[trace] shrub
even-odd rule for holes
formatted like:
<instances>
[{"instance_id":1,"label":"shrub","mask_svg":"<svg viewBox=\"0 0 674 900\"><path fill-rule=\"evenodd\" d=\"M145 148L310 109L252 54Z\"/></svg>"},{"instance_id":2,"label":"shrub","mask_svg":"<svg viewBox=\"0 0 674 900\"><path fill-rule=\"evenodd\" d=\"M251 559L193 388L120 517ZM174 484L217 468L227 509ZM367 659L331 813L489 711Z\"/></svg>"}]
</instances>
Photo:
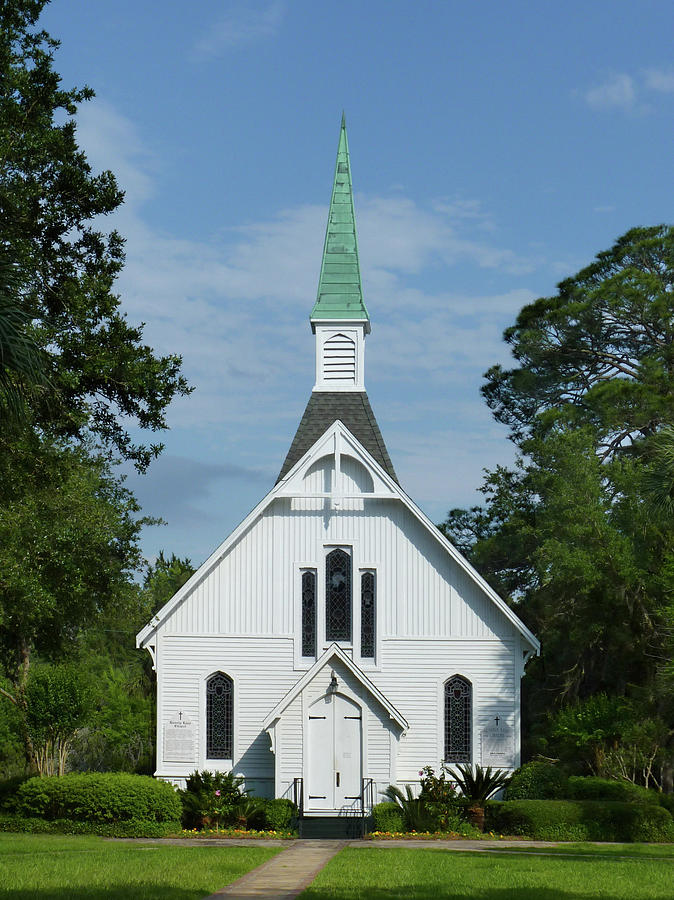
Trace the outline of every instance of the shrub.
<instances>
[{"instance_id":1,"label":"shrub","mask_svg":"<svg viewBox=\"0 0 674 900\"><path fill-rule=\"evenodd\" d=\"M67 819L92 823L114 823L130 820L148 822L176 822L180 819L181 809L180 799L171 784L145 776L128 774L97 773L30 778L18 788L12 805L15 812L20 815L50 820Z\"/></svg>"},{"instance_id":2,"label":"shrub","mask_svg":"<svg viewBox=\"0 0 674 900\"><path fill-rule=\"evenodd\" d=\"M674 817L674 794L666 794L661 792L656 795L659 805L668 810L670 814Z\"/></svg>"},{"instance_id":3,"label":"shrub","mask_svg":"<svg viewBox=\"0 0 674 900\"><path fill-rule=\"evenodd\" d=\"M155 822L131 819L112 823L101 823L62 819L48 820L40 818L31 818L15 815L0 815L0 832L15 832L37 834L91 834L109 837L163 837L180 833L180 821Z\"/></svg>"},{"instance_id":4,"label":"shrub","mask_svg":"<svg viewBox=\"0 0 674 900\"><path fill-rule=\"evenodd\" d=\"M561 799L567 797L567 777L554 765L544 761L531 761L523 765L514 772L505 792L505 799L509 800L528 799Z\"/></svg>"},{"instance_id":5,"label":"shrub","mask_svg":"<svg viewBox=\"0 0 674 900\"><path fill-rule=\"evenodd\" d=\"M28 780L31 776L27 775L18 775L0 782L0 810L11 809L14 803L16 793L21 785Z\"/></svg>"},{"instance_id":6,"label":"shrub","mask_svg":"<svg viewBox=\"0 0 674 900\"><path fill-rule=\"evenodd\" d=\"M487 827L503 834L524 835L534 839L561 839L629 842L636 841L662 842L674 840L674 821L666 810L654 804L613 801L567 800L519 800L489 803L486 813Z\"/></svg>"},{"instance_id":7,"label":"shrub","mask_svg":"<svg viewBox=\"0 0 674 900\"><path fill-rule=\"evenodd\" d=\"M243 787L244 777L234 775L231 771L227 773L216 773L205 770L201 772L195 771L186 780L186 787L178 793L182 802L182 820L185 828L201 827L206 819L224 825L234 824L237 819L237 809L248 794ZM251 819L255 811L250 809Z\"/></svg>"},{"instance_id":8,"label":"shrub","mask_svg":"<svg viewBox=\"0 0 674 900\"><path fill-rule=\"evenodd\" d=\"M567 798L571 799L584 800L606 800L613 801L649 803L658 804L658 793L628 781L619 781L591 776L587 777L572 776L568 780Z\"/></svg>"},{"instance_id":9,"label":"shrub","mask_svg":"<svg viewBox=\"0 0 674 900\"><path fill-rule=\"evenodd\" d=\"M403 814L401 807L396 802L382 802L374 806L372 810L373 827L373 831L390 832L402 832L405 830Z\"/></svg>"},{"instance_id":10,"label":"shrub","mask_svg":"<svg viewBox=\"0 0 674 900\"><path fill-rule=\"evenodd\" d=\"M292 820L297 814L297 809L295 805L291 800L284 798L278 798L266 801L264 809L264 825L270 830L286 830L290 828Z\"/></svg>"}]
</instances>

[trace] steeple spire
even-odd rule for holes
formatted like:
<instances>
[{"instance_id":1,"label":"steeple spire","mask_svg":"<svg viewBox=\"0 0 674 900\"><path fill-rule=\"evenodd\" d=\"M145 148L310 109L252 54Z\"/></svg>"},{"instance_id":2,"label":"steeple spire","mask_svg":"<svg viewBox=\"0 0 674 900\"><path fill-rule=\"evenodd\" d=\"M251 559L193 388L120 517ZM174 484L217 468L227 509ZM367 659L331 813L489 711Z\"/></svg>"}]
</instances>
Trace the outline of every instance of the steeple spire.
<instances>
[{"instance_id":1,"label":"steeple spire","mask_svg":"<svg viewBox=\"0 0 674 900\"><path fill-rule=\"evenodd\" d=\"M369 316L363 300L353 202L352 185L345 117L343 112L341 123L337 158L319 281L317 298L311 314L312 328L317 320L347 320L364 322L366 334L370 331Z\"/></svg>"}]
</instances>

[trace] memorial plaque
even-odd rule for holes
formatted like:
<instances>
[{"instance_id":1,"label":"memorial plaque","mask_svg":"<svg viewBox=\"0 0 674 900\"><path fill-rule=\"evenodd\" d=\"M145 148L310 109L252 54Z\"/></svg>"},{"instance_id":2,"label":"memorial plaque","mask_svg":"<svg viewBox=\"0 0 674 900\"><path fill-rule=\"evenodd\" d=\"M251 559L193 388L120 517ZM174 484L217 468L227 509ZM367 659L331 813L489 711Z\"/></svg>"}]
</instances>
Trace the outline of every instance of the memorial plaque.
<instances>
[{"instance_id":1,"label":"memorial plaque","mask_svg":"<svg viewBox=\"0 0 674 900\"><path fill-rule=\"evenodd\" d=\"M184 714L180 713L176 716L172 716L164 725L164 750L163 757L165 762L178 762L191 763L195 762L195 729L193 723Z\"/></svg>"},{"instance_id":2,"label":"memorial plaque","mask_svg":"<svg viewBox=\"0 0 674 900\"><path fill-rule=\"evenodd\" d=\"M498 768L511 768L514 764L514 729L507 725L500 725L495 727L486 728L481 731L481 747L482 765Z\"/></svg>"}]
</instances>

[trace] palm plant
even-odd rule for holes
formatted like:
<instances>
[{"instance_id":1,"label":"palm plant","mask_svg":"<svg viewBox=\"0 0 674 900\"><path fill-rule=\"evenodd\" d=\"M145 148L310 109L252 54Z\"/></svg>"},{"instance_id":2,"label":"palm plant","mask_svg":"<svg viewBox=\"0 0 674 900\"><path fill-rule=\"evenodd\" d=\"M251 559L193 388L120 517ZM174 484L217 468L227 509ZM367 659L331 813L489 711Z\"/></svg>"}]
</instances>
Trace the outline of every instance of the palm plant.
<instances>
[{"instance_id":1,"label":"palm plant","mask_svg":"<svg viewBox=\"0 0 674 900\"><path fill-rule=\"evenodd\" d=\"M465 764L458 766L456 770L450 769L449 774L459 787L463 796L469 803L467 810L469 821L483 831L484 826L484 807L488 799L499 790L506 787L511 779L511 775L500 769L493 770L490 765L485 769L477 764L475 767Z\"/></svg>"},{"instance_id":2,"label":"palm plant","mask_svg":"<svg viewBox=\"0 0 674 900\"><path fill-rule=\"evenodd\" d=\"M432 825L432 818L426 807L425 801L418 797L415 797L410 785L406 785L406 795L396 785L390 785L381 793L386 799L397 804L401 808L406 826L408 830L422 832L429 830Z\"/></svg>"}]
</instances>

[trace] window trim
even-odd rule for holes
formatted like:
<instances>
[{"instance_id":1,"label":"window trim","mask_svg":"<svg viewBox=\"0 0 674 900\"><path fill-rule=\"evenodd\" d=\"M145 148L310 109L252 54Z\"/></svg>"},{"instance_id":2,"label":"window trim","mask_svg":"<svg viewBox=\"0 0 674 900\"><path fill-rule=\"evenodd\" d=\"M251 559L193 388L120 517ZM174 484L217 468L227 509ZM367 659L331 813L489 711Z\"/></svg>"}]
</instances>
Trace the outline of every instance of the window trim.
<instances>
[{"instance_id":1,"label":"window trim","mask_svg":"<svg viewBox=\"0 0 674 900\"><path fill-rule=\"evenodd\" d=\"M323 562L323 588L322 605L323 633L326 644L336 643L341 646L354 648L354 626L356 625L354 613L354 558L353 547L341 545L328 545L324 547ZM347 605L349 616L349 628L350 636L346 638L332 638L328 636L328 587L327 583L328 573L328 559L335 552L343 553L349 559L349 596Z\"/></svg>"},{"instance_id":2,"label":"window trim","mask_svg":"<svg viewBox=\"0 0 674 900\"><path fill-rule=\"evenodd\" d=\"M210 762L212 761L222 763L229 760L233 760L234 754L234 742L235 734L234 721L235 699L235 682L233 677L221 669L217 669L205 677L204 682L204 691L205 695L204 712L205 729L204 730L204 745L205 759ZM230 691L230 704L228 729L229 733L228 738L229 747L225 747L230 751L230 755L216 756L209 756L209 683L218 676L221 676L229 681L231 686Z\"/></svg>"},{"instance_id":3,"label":"window trim","mask_svg":"<svg viewBox=\"0 0 674 900\"><path fill-rule=\"evenodd\" d=\"M442 757L444 762L451 764L472 764L474 756L474 714L475 704L474 700L475 692L473 682L466 675L456 672L442 681L441 697L442 721L441 737ZM467 722L463 727L468 740L468 746L463 758L451 758L448 752L449 725L448 718L448 687L454 679L459 679L469 690L466 698L468 707ZM455 757L460 754L454 754Z\"/></svg>"}]
</instances>

